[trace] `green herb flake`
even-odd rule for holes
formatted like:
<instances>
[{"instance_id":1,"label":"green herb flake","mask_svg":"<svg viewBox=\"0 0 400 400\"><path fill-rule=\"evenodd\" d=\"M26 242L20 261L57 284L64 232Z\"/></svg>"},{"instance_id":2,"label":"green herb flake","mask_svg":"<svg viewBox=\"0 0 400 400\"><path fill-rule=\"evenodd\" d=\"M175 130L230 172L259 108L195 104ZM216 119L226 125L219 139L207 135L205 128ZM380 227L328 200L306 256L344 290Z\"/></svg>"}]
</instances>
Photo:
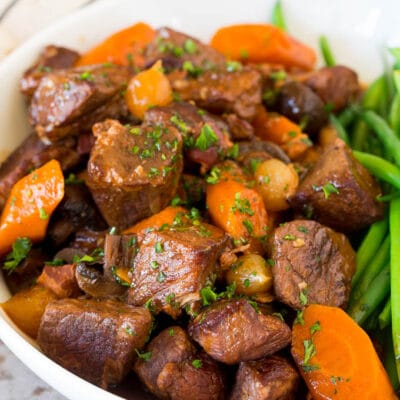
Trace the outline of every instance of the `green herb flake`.
<instances>
[{"instance_id":1,"label":"green herb flake","mask_svg":"<svg viewBox=\"0 0 400 400\"><path fill-rule=\"evenodd\" d=\"M137 145L136 145L130 149L130 152L135 155L137 155L139 153L140 147Z\"/></svg>"},{"instance_id":2,"label":"green herb flake","mask_svg":"<svg viewBox=\"0 0 400 400\"><path fill-rule=\"evenodd\" d=\"M232 159L237 159L239 155L239 147L238 143L235 143L233 146L228 149L226 153L226 157Z\"/></svg>"},{"instance_id":3,"label":"green herb flake","mask_svg":"<svg viewBox=\"0 0 400 400\"><path fill-rule=\"evenodd\" d=\"M227 61L226 64L226 69L228 72L232 72L241 71L243 67L241 63L238 61Z\"/></svg>"},{"instance_id":4,"label":"green herb flake","mask_svg":"<svg viewBox=\"0 0 400 400\"><path fill-rule=\"evenodd\" d=\"M64 260L60 258L55 258L51 261L45 261L45 263L44 264L48 266L62 266L66 264L65 260Z\"/></svg>"},{"instance_id":5,"label":"green herb flake","mask_svg":"<svg viewBox=\"0 0 400 400\"><path fill-rule=\"evenodd\" d=\"M82 72L79 76L79 79L85 81L92 81L94 80L92 75L90 71L86 71Z\"/></svg>"},{"instance_id":6,"label":"green herb flake","mask_svg":"<svg viewBox=\"0 0 400 400\"><path fill-rule=\"evenodd\" d=\"M231 207L231 211L233 212L237 211L241 213L242 214L246 214L250 216L254 216L254 212L251 208L250 202L249 200L245 198L241 199L241 194L240 192L236 192L234 198L235 198L235 202L234 206Z\"/></svg>"},{"instance_id":7,"label":"green herb flake","mask_svg":"<svg viewBox=\"0 0 400 400\"><path fill-rule=\"evenodd\" d=\"M249 234L252 235L254 232L254 227L252 223L249 219L246 219L242 221L242 223L245 227Z\"/></svg>"},{"instance_id":8,"label":"green herb flake","mask_svg":"<svg viewBox=\"0 0 400 400\"><path fill-rule=\"evenodd\" d=\"M150 262L152 269L156 269L161 265L156 261L154 260Z\"/></svg>"},{"instance_id":9,"label":"green herb flake","mask_svg":"<svg viewBox=\"0 0 400 400\"><path fill-rule=\"evenodd\" d=\"M74 173L70 173L66 179L65 180L65 184L69 185L76 184L80 184L84 183L84 181L83 179L79 179Z\"/></svg>"},{"instance_id":10,"label":"green herb flake","mask_svg":"<svg viewBox=\"0 0 400 400\"><path fill-rule=\"evenodd\" d=\"M197 51L197 46L195 42L194 41L190 39L186 39L183 45L183 47L184 51L188 54L195 54Z\"/></svg>"},{"instance_id":11,"label":"green herb flake","mask_svg":"<svg viewBox=\"0 0 400 400\"><path fill-rule=\"evenodd\" d=\"M151 351L142 353L137 349L135 349L135 351L139 358L143 359L145 361L149 361L151 359L152 353Z\"/></svg>"},{"instance_id":12,"label":"green herb flake","mask_svg":"<svg viewBox=\"0 0 400 400\"><path fill-rule=\"evenodd\" d=\"M159 170L157 168L153 167L151 167L147 175L150 178L154 177L159 175Z\"/></svg>"},{"instance_id":13,"label":"green herb flake","mask_svg":"<svg viewBox=\"0 0 400 400\"><path fill-rule=\"evenodd\" d=\"M205 151L217 143L218 139L218 138L215 133L211 126L208 124L204 124L202 128L201 129L200 134L197 138L195 142L195 147L200 150Z\"/></svg>"},{"instance_id":14,"label":"green herb flake","mask_svg":"<svg viewBox=\"0 0 400 400\"><path fill-rule=\"evenodd\" d=\"M250 285L250 281L247 277L245 280L244 278L243 284L245 288L248 288Z\"/></svg>"},{"instance_id":15,"label":"green herb flake","mask_svg":"<svg viewBox=\"0 0 400 400\"><path fill-rule=\"evenodd\" d=\"M210 173L206 178L206 182L210 184L215 184L219 182L220 180L221 170L217 167L213 167L210 172Z\"/></svg>"},{"instance_id":16,"label":"green herb flake","mask_svg":"<svg viewBox=\"0 0 400 400\"><path fill-rule=\"evenodd\" d=\"M305 290L301 290L299 296L300 303L302 306L306 306L308 302L307 293L309 291Z\"/></svg>"},{"instance_id":17,"label":"green herb flake","mask_svg":"<svg viewBox=\"0 0 400 400\"><path fill-rule=\"evenodd\" d=\"M287 234L283 236L283 239L289 241L293 241L297 239L297 237L295 235L291 234Z\"/></svg>"},{"instance_id":18,"label":"green herb flake","mask_svg":"<svg viewBox=\"0 0 400 400\"><path fill-rule=\"evenodd\" d=\"M47 220L49 217L46 211L42 206L39 210L39 216L41 220Z\"/></svg>"},{"instance_id":19,"label":"green herb flake","mask_svg":"<svg viewBox=\"0 0 400 400\"><path fill-rule=\"evenodd\" d=\"M310 327L310 331L311 335L312 335L317 332L321 330L320 322L318 321L317 321Z\"/></svg>"},{"instance_id":20,"label":"green herb flake","mask_svg":"<svg viewBox=\"0 0 400 400\"><path fill-rule=\"evenodd\" d=\"M6 256L5 261L3 265L3 269L8 271L8 274L12 274L18 266L27 256L31 248L32 244L30 239L26 237L22 237L15 240L12 246L12 251Z\"/></svg>"},{"instance_id":21,"label":"green herb flake","mask_svg":"<svg viewBox=\"0 0 400 400\"><path fill-rule=\"evenodd\" d=\"M329 182L322 186L322 190L326 199L328 199L331 194L338 194L340 193L338 189L332 182Z\"/></svg>"},{"instance_id":22,"label":"green herb flake","mask_svg":"<svg viewBox=\"0 0 400 400\"><path fill-rule=\"evenodd\" d=\"M197 369L203 368L202 367L202 361L198 359L196 359L192 361L192 366Z\"/></svg>"},{"instance_id":23,"label":"green herb flake","mask_svg":"<svg viewBox=\"0 0 400 400\"><path fill-rule=\"evenodd\" d=\"M155 247L155 251L156 253L160 253L164 252L164 247L162 243L163 242L156 242Z\"/></svg>"},{"instance_id":24,"label":"green herb flake","mask_svg":"<svg viewBox=\"0 0 400 400\"><path fill-rule=\"evenodd\" d=\"M213 303L217 300L217 294L209 287L204 287L200 290L200 294L202 298L202 305L205 306L211 305Z\"/></svg>"},{"instance_id":25,"label":"green herb flake","mask_svg":"<svg viewBox=\"0 0 400 400\"><path fill-rule=\"evenodd\" d=\"M308 339L303 341L304 350L304 354L303 365L308 365L311 358L315 356L316 352L316 350L314 344L313 339Z\"/></svg>"},{"instance_id":26,"label":"green herb flake","mask_svg":"<svg viewBox=\"0 0 400 400\"><path fill-rule=\"evenodd\" d=\"M157 282L161 283L165 281L165 274L161 271L160 270L157 276Z\"/></svg>"},{"instance_id":27,"label":"green herb flake","mask_svg":"<svg viewBox=\"0 0 400 400\"><path fill-rule=\"evenodd\" d=\"M169 336L172 337L174 336L174 328L170 328L168 331Z\"/></svg>"},{"instance_id":28,"label":"green herb flake","mask_svg":"<svg viewBox=\"0 0 400 400\"><path fill-rule=\"evenodd\" d=\"M185 122L177 115L173 115L170 119L170 120L182 133L186 133L185 134L189 132L189 129Z\"/></svg>"},{"instance_id":29,"label":"green herb flake","mask_svg":"<svg viewBox=\"0 0 400 400\"><path fill-rule=\"evenodd\" d=\"M299 226L298 226L297 230L300 232L307 234L308 232L308 230L305 226L301 225Z\"/></svg>"},{"instance_id":30,"label":"green herb flake","mask_svg":"<svg viewBox=\"0 0 400 400\"><path fill-rule=\"evenodd\" d=\"M286 79L287 75L287 74L284 70L280 70L278 71L273 72L268 76L273 80L278 81Z\"/></svg>"},{"instance_id":31,"label":"green herb flake","mask_svg":"<svg viewBox=\"0 0 400 400\"><path fill-rule=\"evenodd\" d=\"M125 333L126 333L131 336L136 336L136 332L129 326L128 325L125 329Z\"/></svg>"},{"instance_id":32,"label":"green herb flake","mask_svg":"<svg viewBox=\"0 0 400 400\"><path fill-rule=\"evenodd\" d=\"M295 321L296 324L300 324L300 325L304 326L305 321L304 320L304 312L303 310L299 310L298 312L297 310L297 313Z\"/></svg>"}]
</instances>

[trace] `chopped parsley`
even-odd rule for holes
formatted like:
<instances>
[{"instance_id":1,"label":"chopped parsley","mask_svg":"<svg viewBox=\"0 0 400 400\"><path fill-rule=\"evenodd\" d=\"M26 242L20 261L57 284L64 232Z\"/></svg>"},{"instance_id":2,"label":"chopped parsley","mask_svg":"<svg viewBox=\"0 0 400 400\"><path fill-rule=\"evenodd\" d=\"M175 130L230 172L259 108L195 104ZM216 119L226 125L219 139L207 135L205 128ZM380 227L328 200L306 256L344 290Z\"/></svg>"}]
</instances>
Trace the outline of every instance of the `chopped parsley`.
<instances>
[{"instance_id":1,"label":"chopped parsley","mask_svg":"<svg viewBox=\"0 0 400 400\"><path fill-rule=\"evenodd\" d=\"M245 280L244 278L243 284L245 288L248 288L250 285L250 281L247 277Z\"/></svg>"},{"instance_id":2,"label":"chopped parsley","mask_svg":"<svg viewBox=\"0 0 400 400\"><path fill-rule=\"evenodd\" d=\"M192 361L192 364L194 368L198 369L202 368L202 361L200 359L196 359Z\"/></svg>"},{"instance_id":3,"label":"chopped parsley","mask_svg":"<svg viewBox=\"0 0 400 400\"><path fill-rule=\"evenodd\" d=\"M174 336L174 328L170 328L168 331L169 336L172 336L170 337Z\"/></svg>"},{"instance_id":4,"label":"chopped parsley","mask_svg":"<svg viewBox=\"0 0 400 400\"><path fill-rule=\"evenodd\" d=\"M185 133L185 134L189 132L189 129L185 122L177 115L173 115L170 119L170 120L181 132Z\"/></svg>"},{"instance_id":5,"label":"chopped parsley","mask_svg":"<svg viewBox=\"0 0 400 400\"><path fill-rule=\"evenodd\" d=\"M300 303L302 306L306 306L308 302L307 293L309 291L305 290L301 290L299 296Z\"/></svg>"},{"instance_id":6,"label":"chopped parsley","mask_svg":"<svg viewBox=\"0 0 400 400\"><path fill-rule=\"evenodd\" d=\"M295 235L291 234L287 234L283 236L283 239L289 241L293 241L297 239Z\"/></svg>"},{"instance_id":7,"label":"chopped parsley","mask_svg":"<svg viewBox=\"0 0 400 400\"><path fill-rule=\"evenodd\" d=\"M22 237L24 238L19 238L15 240L12 246L12 250L6 257L5 261L3 265L3 269L7 270L9 275L10 274L15 271L18 266L27 256L31 248L32 244L30 239L26 237Z\"/></svg>"},{"instance_id":8,"label":"chopped parsley","mask_svg":"<svg viewBox=\"0 0 400 400\"><path fill-rule=\"evenodd\" d=\"M60 258L56 258L51 261L45 261L45 265L50 266L62 266L66 264L65 260L64 260Z\"/></svg>"},{"instance_id":9,"label":"chopped parsley","mask_svg":"<svg viewBox=\"0 0 400 400\"><path fill-rule=\"evenodd\" d=\"M253 216L254 212L251 208L250 202L249 200L245 198L241 199L241 194L240 192L236 192L234 197L235 199L235 205L231 207L231 211L233 212L237 211L243 214L248 214L246 215Z\"/></svg>"},{"instance_id":10,"label":"chopped parsley","mask_svg":"<svg viewBox=\"0 0 400 400\"><path fill-rule=\"evenodd\" d=\"M125 331L128 335L132 336L136 336L136 332L129 326L128 325L125 329Z\"/></svg>"},{"instance_id":11,"label":"chopped parsley","mask_svg":"<svg viewBox=\"0 0 400 400\"><path fill-rule=\"evenodd\" d=\"M202 128L201 129L200 134L197 138L195 142L195 147L200 150L205 151L214 145L218 140L218 138L215 133L211 126L208 124L204 124Z\"/></svg>"},{"instance_id":12,"label":"chopped parsley","mask_svg":"<svg viewBox=\"0 0 400 400\"><path fill-rule=\"evenodd\" d=\"M318 331L322 330L321 329L320 323L321 322L317 321L310 327L310 331L311 335L312 335Z\"/></svg>"},{"instance_id":13,"label":"chopped parsley","mask_svg":"<svg viewBox=\"0 0 400 400\"><path fill-rule=\"evenodd\" d=\"M285 71L283 70L278 70L280 71L272 72L269 76L270 78L276 81L282 80L286 79L287 75Z\"/></svg>"},{"instance_id":14,"label":"chopped parsley","mask_svg":"<svg viewBox=\"0 0 400 400\"><path fill-rule=\"evenodd\" d=\"M195 54L197 51L197 46L195 42L194 41L190 39L186 39L183 45L183 47L184 51L188 54Z\"/></svg>"},{"instance_id":15,"label":"chopped parsley","mask_svg":"<svg viewBox=\"0 0 400 400\"><path fill-rule=\"evenodd\" d=\"M152 269L156 269L161 265L156 261L154 260L150 262Z\"/></svg>"},{"instance_id":16,"label":"chopped parsley","mask_svg":"<svg viewBox=\"0 0 400 400\"><path fill-rule=\"evenodd\" d=\"M161 271L160 270L157 276L157 282L161 283L165 281L165 274Z\"/></svg>"},{"instance_id":17,"label":"chopped parsley","mask_svg":"<svg viewBox=\"0 0 400 400\"><path fill-rule=\"evenodd\" d=\"M149 361L152 355L152 352L151 351L142 353L137 349L135 349L135 351L139 358L143 359L145 361Z\"/></svg>"},{"instance_id":18,"label":"chopped parsley","mask_svg":"<svg viewBox=\"0 0 400 400\"><path fill-rule=\"evenodd\" d=\"M94 80L92 75L90 71L86 71L82 72L79 76L79 79L85 81L92 81Z\"/></svg>"},{"instance_id":19,"label":"chopped parsley","mask_svg":"<svg viewBox=\"0 0 400 400\"><path fill-rule=\"evenodd\" d=\"M340 193L338 189L333 183L329 182L322 186L322 190L324 193L325 199L328 199L331 194L338 194Z\"/></svg>"},{"instance_id":20,"label":"chopped parsley","mask_svg":"<svg viewBox=\"0 0 400 400\"><path fill-rule=\"evenodd\" d=\"M184 62L182 67L184 71L188 72L189 75L193 77L197 77L202 74L203 70L202 68L194 66L192 62L188 60Z\"/></svg>"},{"instance_id":21,"label":"chopped parsley","mask_svg":"<svg viewBox=\"0 0 400 400\"><path fill-rule=\"evenodd\" d=\"M210 184L215 184L219 182L220 178L221 171L220 168L216 167L213 167L210 172L210 173L206 178L206 182Z\"/></svg>"},{"instance_id":22,"label":"chopped parsley","mask_svg":"<svg viewBox=\"0 0 400 400\"><path fill-rule=\"evenodd\" d=\"M303 341L304 350L304 354L303 365L308 365L312 357L314 357L316 353L315 345L314 344L313 339L308 339Z\"/></svg>"},{"instance_id":23,"label":"chopped parsley","mask_svg":"<svg viewBox=\"0 0 400 400\"><path fill-rule=\"evenodd\" d=\"M164 252L164 248L162 242L156 242L155 247L155 251L156 253L160 253Z\"/></svg>"},{"instance_id":24,"label":"chopped parsley","mask_svg":"<svg viewBox=\"0 0 400 400\"><path fill-rule=\"evenodd\" d=\"M238 61L227 61L226 64L226 69L228 72L232 72L241 71L243 67L241 63Z\"/></svg>"},{"instance_id":25,"label":"chopped parsley","mask_svg":"<svg viewBox=\"0 0 400 400\"><path fill-rule=\"evenodd\" d=\"M217 294L209 287L204 287L200 290L200 294L202 298L202 304L203 306L207 306L210 305L216 301L217 301Z\"/></svg>"},{"instance_id":26,"label":"chopped parsley","mask_svg":"<svg viewBox=\"0 0 400 400\"><path fill-rule=\"evenodd\" d=\"M298 226L297 230L300 232L307 234L308 233L308 229L302 225Z\"/></svg>"},{"instance_id":27,"label":"chopped parsley","mask_svg":"<svg viewBox=\"0 0 400 400\"><path fill-rule=\"evenodd\" d=\"M250 235L252 235L254 232L254 227L252 223L249 219L244 219L242 222L242 223Z\"/></svg>"},{"instance_id":28,"label":"chopped parsley","mask_svg":"<svg viewBox=\"0 0 400 400\"><path fill-rule=\"evenodd\" d=\"M41 220L47 220L49 217L46 211L42 206L39 210L39 215Z\"/></svg>"},{"instance_id":29,"label":"chopped parsley","mask_svg":"<svg viewBox=\"0 0 400 400\"><path fill-rule=\"evenodd\" d=\"M235 143L234 145L227 150L226 154L226 158L235 159L239 156L239 147L238 143Z\"/></svg>"},{"instance_id":30,"label":"chopped parsley","mask_svg":"<svg viewBox=\"0 0 400 400\"><path fill-rule=\"evenodd\" d=\"M65 180L65 184L80 184L84 183L83 179L79 179L74 173L70 173L66 179Z\"/></svg>"}]
</instances>

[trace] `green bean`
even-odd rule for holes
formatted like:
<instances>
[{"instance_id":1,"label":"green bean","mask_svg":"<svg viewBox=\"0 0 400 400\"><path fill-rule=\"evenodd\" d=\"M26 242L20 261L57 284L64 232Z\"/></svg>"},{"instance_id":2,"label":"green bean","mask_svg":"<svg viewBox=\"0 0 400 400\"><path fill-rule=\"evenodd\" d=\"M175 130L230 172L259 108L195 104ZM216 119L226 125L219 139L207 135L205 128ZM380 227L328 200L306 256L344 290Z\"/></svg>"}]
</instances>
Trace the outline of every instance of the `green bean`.
<instances>
[{"instance_id":1,"label":"green bean","mask_svg":"<svg viewBox=\"0 0 400 400\"><path fill-rule=\"evenodd\" d=\"M386 194L387 195L378 196L376 197L376 201L379 202L388 202L396 198L400 197L400 191L394 191L394 192Z\"/></svg>"},{"instance_id":2,"label":"green bean","mask_svg":"<svg viewBox=\"0 0 400 400\"><path fill-rule=\"evenodd\" d=\"M378 319L379 321L379 326L381 330L385 329L386 327L390 325L391 321L391 303L390 296L383 309L379 315Z\"/></svg>"},{"instance_id":3,"label":"green bean","mask_svg":"<svg viewBox=\"0 0 400 400\"><path fill-rule=\"evenodd\" d=\"M379 306L388 294L390 290L390 264L386 264L375 278L371 283L368 289L357 301L349 312L349 315L361 326L366 320Z\"/></svg>"},{"instance_id":4,"label":"green bean","mask_svg":"<svg viewBox=\"0 0 400 400\"><path fill-rule=\"evenodd\" d=\"M395 391L397 391L399 384L399 380L397 374L396 365L396 361L394 355L393 346L393 342L391 332L391 328L390 326L385 329L383 337L384 353L384 367L388 374L390 380Z\"/></svg>"},{"instance_id":5,"label":"green bean","mask_svg":"<svg viewBox=\"0 0 400 400\"><path fill-rule=\"evenodd\" d=\"M367 319L363 322L362 327L365 330L369 332L375 331L378 329L379 323L378 319L379 317L380 311L381 311L379 307L375 309Z\"/></svg>"},{"instance_id":6,"label":"green bean","mask_svg":"<svg viewBox=\"0 0 400 400\"><path fill-rule=\"evenodd\" d=\"M352 280L352 288L356 285L366 268L377 252L387 232L388 228L388 221L386 217L385 219L376 222L371 225L368 232L360 246L357 251L357 269L355 274Z\"/></svg>"},{"instance_id":7,"label":"green bean","mask_svg":"<svg viewBox=\"0 0 400 400\"><path fill-rule=\"evenodd\" d=\"M390 236L388 235L383 242L376 253L372 260L368 264L365 268L357 284L353 286L350 299L349 306L350 313L352 312L357 302L370 288L371 284L381 271L384 266L389 262L390 258Z\"/></svg>"},{"instance_id":8,"label":"green bean","mask_svg":"<svg viewBox=\"0 0 400 400\"><path fill-rule=\"evenodd\" d=\"M400 94L396 93L391 105L388 118L390 125L397 137L400 137Z\"/></svg>"},{"instance_id":9,"label":"green bean","mask_svg":"<svg viewBox=\"0 0 400 400\"><path fill-rule=\"evenodd\" d=\"M359 114L359 110L358 106L354 105L349 105L351 106L346 107L338 116L337 118L344 128L347 128L355 119L358 115Z\"/></svg>"},{"instance_id":10,"label":"green bean","mask_svg":"<svg viewBox=\"0 0 400 400\"><path fill-rule=\"evenodd\" d=\"M336 118L334 114L330 114L330 121L333 126L337 132L339 137L340 138L348 145L350 145L350 141L347 133L345 129L340 122L338 118Z\"/></svg>"},{"instance_id":11,"label":"green bean","mask_svg":"<svg viewBox=\"0 0 400 400\"><path fill-rule=\"evenodd\" d=\"M326 66L334 66L336 63L335 59L331 50L327 37L323 35L324 36L320 36L319 41L321 52L325 62Z\"/></svg>"},{"instance_id":12,"label":"green bean","mask_svg":"<svg viewBox=\"0 0 400 400\"><path fill-rule=\"evenodd\" d=\"M394 186L395 188L400 189L400 168L393 164L377 156L357 151L353 151L353 154L358 161L362 164L376 177Z\"/></svg>"},{"instance_id":13,"label":"green bean","mask_svg":"<svg viewBox=\"0 0 400 400\"><path fill-rule=\"evenodd\" d=\"M273 25L274 25L284 31L287 31L287 28L285 20L283 13L281 1L277 0L273 8L271 21Z\"/></svg>"},{"instance_id":14,"label":"green bean","mask_svg":"<svg viewBox=\"0 0 400 400\"><path fill-rule=\"evenodd\" d=\"M352 140L351 147L356 150L360 151L365 150L368 137L369 133L369 129L367 125L361 120L357 120L353 129L352 136Z\"/></svg>"},{"instance_id":15,"label":"green bean","mask_svg":"<svg viewBox=\"0 0 400 400\"><path fill-rule=\"evenodd\" d=\"M391 242L391 302L392 324L392 330L394 349L394 353L398 375L400 378L400 199L394 199L390 205L389 222Z\"/></svg>"},{"instance_id":16,"label":"green bean","mask_svg":"<svg viewBox=\"0 0 400 400\"><path fill-rule=\"evenodd\" d=\"M363 113L363 119L367 124L376 134L380 140L383 144L388 153L392 155L396 164L400 166L400 140L395 134L385 120L373 111L367 111Z\"/></svg>"}]
</instances>

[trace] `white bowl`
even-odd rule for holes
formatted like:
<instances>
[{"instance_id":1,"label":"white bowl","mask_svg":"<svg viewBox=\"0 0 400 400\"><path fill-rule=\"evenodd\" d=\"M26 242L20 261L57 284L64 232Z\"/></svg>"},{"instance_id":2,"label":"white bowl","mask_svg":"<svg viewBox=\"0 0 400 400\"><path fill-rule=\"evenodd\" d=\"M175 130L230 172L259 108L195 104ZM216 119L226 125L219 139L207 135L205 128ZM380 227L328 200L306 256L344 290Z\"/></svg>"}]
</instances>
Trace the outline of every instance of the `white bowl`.
<instances>
[{"instance_id":1,"label":"white bowl","mask_svg":"<svg viewBox=\"0 0 400 400\"><path fill-rule=\"evenodd\" d=\"M43 46L50 43L64 45L84 51L115 31L138 21L145 21L156 27L164 25L189 33L207 41L217 28L226 24L245 22L268 22L274 0L147 0L143 1L121 0L103 0L77 12L34 36L0 64L0 161L25 138L29 131L24 100L18 90L18 82L23 72L35 59ZM317 39L320 34L327 34L337 61L354 68L365 82L371 81L383 68L385 46L400 46L400 31L397 26L400 13L400 2L396 0L283 0L284 11L290 33L317 49ZM93 399L122 399L83 380L54 363L40 352L34 342L21 332L1 310L0 315L0 337L5 343L31 370L70 400ZM10 294L0 273L0 302L8 299Z\"/></svg>"}]
</instances>

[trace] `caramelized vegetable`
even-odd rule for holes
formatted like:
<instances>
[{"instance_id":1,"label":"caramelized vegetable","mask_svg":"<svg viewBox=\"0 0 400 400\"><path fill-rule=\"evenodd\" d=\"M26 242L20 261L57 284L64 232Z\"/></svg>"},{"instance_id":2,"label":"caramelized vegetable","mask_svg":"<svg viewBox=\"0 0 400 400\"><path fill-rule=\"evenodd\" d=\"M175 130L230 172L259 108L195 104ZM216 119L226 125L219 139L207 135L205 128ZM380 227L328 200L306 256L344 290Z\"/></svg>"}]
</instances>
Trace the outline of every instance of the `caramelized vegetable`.
<instances>
[{"instance_id":1,"label":"caramelized vegetable","mask_svg":"<svg viewBox=\"0 0 400 400\"><path fill-rule=\"evenodd\" d=\"M287 67L298 67L306 69L312 69L316 61L316 57L315 53L312 49L296 40L277 27L267 24L244 24L240 25L233 25L221 28L214 35L211 41L211 46L222 53L227 57L234 60L239 60L243 58L249 61L256 62L263 62L281 64Z\"/></svg>"},{"instance_id":2,"label":"caramelized vegetable","mask_svg":"<svg viewBox=\"0 0 400 400\"><path fill-rule=\"evenodd\" d=\"M64 179L60 165L58 161L52 160L18 181L13 187L2 213L0 220L0 256L11 250L13 242L20 237L26 237L30 239L34 242L38 242L44 239L49 220L54 210L61 201L64 195Z\"/></svg>"},{"instance_id":3,"label":"caramelized vegetable","mask_svg":"<svg viewBox=\"0 0 400 400\"><path fill-rule=\"evenodd\" d=\"M169 81L163 72L161 61L157 61L150 69L141 72L132 78L128 86L125 97L127 105L132 114L138 118L142 119L147 109L154 106L164 106L168 104L172 101L172 90Z\"/></svg>"},{"instance_id":4,"label":"caramelized vegetable","mask_svg":"<svg viewBox=\"0 0 400 400\"><path fill-rule=\"evenodd\" d=\"M335 399L339 400L358 399L368 400L383 399L397 399L389 380L369 337L342 309L338 308L319 305L310 305L304 311L302 317L297 319L302 323L295 323L293 327L292 346L291 352L308 387L314 400Z\"/></svg>"},{"instance_id":5,"label":"caramelized vegetable","mask_svg":"<svg viewBox=\"0 0 400 400\"><path fill-rule=\"evenodd\" d=\"M271 270L264 258L256 254L247 254L238 258L238 260L231 266L226 275L226 280L229 285L235 284L235 293L251 296L256 296L257 301L265 301L272 300L272 296L269 292L272 286L272 275Z\"/></svg>"},{"instance_id":6,"label":"caramelized vegetable","mask_svg":"<svg viewBox=\"0 0 400 400\"><path fill-rule=\"evenodd\" d=\"M215 183L207 185L206 192L206 201L209 213L215 225L223 229L234 238L237 244L241 244L250 243L250 249L261 251L260 246L260 242L264 239L268 229L268 218L262 197L257 191L246 186L246 182L232 176L228 180L229 172L225 170L222 177Z\"/></svg>"},{"instance_id":7,"label":"caramelized vegetable","mask_svg":"<svg viewBox=\"0 0 400 400\"><path fill-rule=\"evenodd\" d=\"M141 69L144 65L144 59L142 53L145 46L152 41L155 35L155 31L148 25L140 22L118 32L109 37L97 46L90 50L79 59L77 63L78 66L82 66L109 62L121 65L132 65Z\"/></svg>"},{"instance_id":8,"label":"caramelized vegetable","mask_svg":"<svg viewBox=\"0 0 400 400\"><path fill-rule=\"evenodd\" d=\"M299 182L298 176L292 164L288 165L277 159L269 159L258 165L255 172L255 176L257 184L257 189L263 198L265 206L268 211L282 211L289 208L288 198L296 192Z\"/></svg>"},{"instance_id":9,"label":"caramelized vegetable","mask_svg":"<svg viewBox=\"0 0 400 400\"><path fill-rule=\"evenodd\" d=\"M260 107L253 122L256 136L257 136L264 140L271 141L281 146L281 147L291 159L296 159L303 155L310 146L312 144L306 134L302 132L300 126L283 116L276 113L267 113L264 107Z\"/></svg>"},{"instance_id":10,"label":"caramelized vegetable","mask_svg":"<svg viewBox=\"0 0 400 400\"><path fill-rule=\"evenodd\" d=\"M11 298L1 305L3 309L18 327L25 333L33 338L36 338L42 316L47 305L49 303L57 298L55 294L50 290L39 285L36 285L23 290L12 296Z\"/></svg>"}]
</instances>

